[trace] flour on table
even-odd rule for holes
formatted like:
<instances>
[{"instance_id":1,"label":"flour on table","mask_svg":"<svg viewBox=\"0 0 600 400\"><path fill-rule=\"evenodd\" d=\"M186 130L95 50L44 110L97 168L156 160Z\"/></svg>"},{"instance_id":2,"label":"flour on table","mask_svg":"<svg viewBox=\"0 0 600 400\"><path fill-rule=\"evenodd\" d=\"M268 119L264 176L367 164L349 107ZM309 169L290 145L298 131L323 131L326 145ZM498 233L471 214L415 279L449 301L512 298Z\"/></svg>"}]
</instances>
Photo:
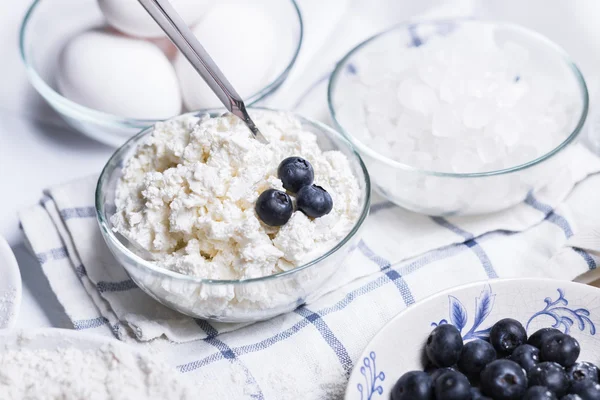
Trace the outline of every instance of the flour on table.
<instances>
[{"instance_id":1,"label":"flour on table","mask_svg":"<svg viewBox=\"0 0 600 400\"><path fill-rule=\"evenodd\" d=\"M343 398L344 393L347 385L347 378L343 369L337 365L322 365L315 361L310 367L319 378L320 385L298 385L298 381L303 379L295 372L290 372L284 369L270 373L266 380L266 384L273 393L277 393L278 400L292 400L308 398L317 398L323 400L335 400Z\"/></svg>"},{"instance_id":2,"label":"flour on table","mask_svg":"<svg viewBox=\"0 0 600 400\"><path fill-rule=\"evenodd\" d=\"M76 348L34 349L26 348L27 339L20 343L21 348L7 350L0 352L0 398L4 400L61 400L65 399L90 400L128 400L132 399L181 400L198 398L177 376L175 371L146 357L125 351L114 345L106 345L98 349L81 350Z\"/></svg>"}]
</instances>

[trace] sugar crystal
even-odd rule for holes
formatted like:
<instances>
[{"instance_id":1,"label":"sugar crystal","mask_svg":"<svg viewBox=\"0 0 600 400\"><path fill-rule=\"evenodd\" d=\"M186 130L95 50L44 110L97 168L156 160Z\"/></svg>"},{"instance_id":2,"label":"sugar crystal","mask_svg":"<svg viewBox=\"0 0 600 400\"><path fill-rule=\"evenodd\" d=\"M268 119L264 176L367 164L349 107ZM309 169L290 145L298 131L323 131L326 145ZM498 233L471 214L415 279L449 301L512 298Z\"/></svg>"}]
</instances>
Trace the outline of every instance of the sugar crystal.
<instances>
[{"instance_id":1,"label":"sugar crystal","mask_svg":"<svg viewBox=\"0 0 600 400\"><path fill-rule=\"evenodd\" d=\"M575 128L581 108L581 101L573 83L553 71L560 67L547 65L547 60L543 57L536 59L526 45L501 35L497 29L483 24L466 24L442 35L433 35L423 39L423 45L416 47L402 47L403 40L388 41L386 46L371 49L364 54L370 62L361 61L355 77L367 89L349 91L340 106L348 109L341 121L344 126L354 126L352 132L368 129L364 143L384 155L415 167L445 172L476 172L507 168L530 161L550 151L563 141Z\"/></svg>"}]
</instances>

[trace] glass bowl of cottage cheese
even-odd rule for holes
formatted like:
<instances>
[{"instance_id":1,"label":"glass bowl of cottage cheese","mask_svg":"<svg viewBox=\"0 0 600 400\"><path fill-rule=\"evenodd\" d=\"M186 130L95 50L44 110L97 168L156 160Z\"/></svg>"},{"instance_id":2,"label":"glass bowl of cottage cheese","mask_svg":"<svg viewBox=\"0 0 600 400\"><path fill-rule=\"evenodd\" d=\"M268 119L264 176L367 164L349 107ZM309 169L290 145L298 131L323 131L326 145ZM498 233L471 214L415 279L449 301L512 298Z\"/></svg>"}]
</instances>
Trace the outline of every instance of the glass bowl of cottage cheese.
<instances>
[{"instance_id":1,"label":"glass bowl of cottage cheese","mask_svg":"<svg viewBox=\"0 0 600 400\"><path fill-rule=\"evenodd\" d=\"M570 145L577 141L588 112L588 93L583 76L567 54L558 46L536 32L512 24L473 20L418 21L400 25L367 40L350 51L338 64L329 81L329 110L338 127L360 152L371 173L374 189L394 203L416 212L439 216L485 214L505 209L524 201L529 195L553 184L560 186L562 176L572 173L569 167L581 149Z\"/></svg>"},{"instance_id":2,"label":"glass bowl of cottage cheese","mask_svg":"<svg viewBox=\"0 0 600 400\"><path fill-rule=\"evenodd\" d=\"M193 317L229 322L249 322L267 319L291 310L328 290L326 284L357 245L360 230L368 214L370 199L370 180L365 165L348 141L330 127L294 114L266 109L251 109L250 114L269 143L263 143L253 138L241 120L223 111L185 114L142 131L115 152L100 176L96 192L97 215L102 234L110 250L141 289L166 306ZM301 210L300 191L296 194L285 189L278 171L282 160L299 156L314 169L314 185L329 194L333 204L325 216L311 217ZM263 222L256 207L261 194L272 191L291 200L293 211L286 222L277 226Z\"/></svg>"}]
</instances>

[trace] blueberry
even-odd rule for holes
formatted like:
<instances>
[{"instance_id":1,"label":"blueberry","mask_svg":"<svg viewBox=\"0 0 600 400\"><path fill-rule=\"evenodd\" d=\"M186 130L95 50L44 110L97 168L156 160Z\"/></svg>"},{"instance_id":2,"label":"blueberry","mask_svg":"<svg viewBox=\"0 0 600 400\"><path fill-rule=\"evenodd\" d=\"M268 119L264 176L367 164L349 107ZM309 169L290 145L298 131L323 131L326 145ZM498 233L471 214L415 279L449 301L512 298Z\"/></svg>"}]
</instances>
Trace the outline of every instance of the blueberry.
<instances>
[{"instance_id":1,"label":"blueberry","mask_svg":"<svg viewBox=\"0 0 600 400\"><path fill-rule=\"evenodd\" d=\"M430 373L431 379L432 377L432 382L435 383L435 382L439 376L440 376L444 373L449 371L458 372L458 370L452 367L448 367L444 368L441 368L437 369Z\"/></svg>"},{"instance_id":2,"label":"blueberry","mask_svg":"<svg viewBox=\"0 0 600 400\"><path fill-rule=\"evenodd\" d=\"M573 394L568 394L560 398L560 400L582 400L582 399L579 395Z\"/></svg>"},{"instance_id":3,"label":"blueberry","mask_svg":"<svg viewBox=\"0 0 600 400\"><path fill-rule=\"evenodd\" d=\"M556 362L567 368L573 365L579 356L580 352L580 347L578 341L570 336L568 335L563 334L559 335L554 335L543 342L540 351L540 358L544 361L551 361Z\"/></svg>"},{"instance_id":4,"label":"blueberry","mask_svg":"<svg viewBox=\"0 0 600 400\"><path fill-rule=\"evenodd\" d=\"M421 371L412 371L406 373L400 377L392 389L391 400L431 400L433 397L432 378L426 373Z\"/></svg>"},{"instance_id":5,"label":"blueberry","mask_svg":"<svg viewBox=\"0 0 600 400\"><path fill-rule=\"evenodd\" d=\"M282 182L285 189L293 193L297 193L301 188L312 184L314 179L314 171L312 165L305 159L298 157L290 157L283 160L278 167L278 177Z\"/></svg>"},{"instance_id":6,"label":"blueberry","mask_svg":"<svg viewBox=\"0 0 600 400\"><path fill-rule=\"evenodd\" d=\"M471 396L470 392L471 386L467 378L459 372L453 371L446 371L437 378L434 385L435 399L438 400L470 400Z\"/></svg>"},{"instance_id":7,"label":"blueberry","mask_svg":"<svg viewBox=\"0 0 600 400\"><path fill-rule=\"evenodd\" d=\"M425 347L426 354L430 361L436 366L440 368L453 366L458 361L463 347L463 343L461 335L459 331L455 326L448 324L443 324L436 327L428 337Z\"/></svg>"},{"instance_id":8,"label":"blueberry","mask_svg":"<svg viewBox=\"0 0 600 400\"><path fill-rule=\"evenodd\" d=\"M301 188L298 192L296 201L298 209L308 216L313 218L317 218L327 214L333 209L333 202L329 193L321 187L316 185L309 185Z\"/></svg>"},{"instance_id":9,"label":"blueberry","mask_svg":"<svg viewBox=\"0 0 600 400\"><path fill-rule=\"evenodd\" d=\"M471 400L491 400L493 399L482 394L479 388L473 387L471 389Z\"/></svg>"},{"instance_id":10,"label":"blueberry","mask_svg":"<svg viewBox=\"0 0 600 400\"><path fill-rule=\"evenodd\" d=\"M501 360L496 360L487 365L482 372L480 380L482 392L496 400L513 400L520 399L524 394L527 388L527 377L520 365L510 360L503 359Z\"/></svg>"},{"instance_id":11,"label":"blueberry","mask_svg":"<svg viewBox=\"0 0 600 400\"><path fill-rule=\"evenodd\" d=\"M485 366L492 361L496 359L496 352L491 344L482 340L477 339L465 344L463 348L459 359L457 365L460 371L472 379L477 379Z\"/></svg>"},{"instance_id":12,"label":"blueberry","mask_svg":"<svg viewBox=\"0 0 600 400\"><path fill-rule=\"evenodd\" d=\"M267 225L272 226L280 226L285 224L290 218L293 212L293 204L290 196L283 192L275 189L269 189L260 194L256 202L255 210L260 219Z\"/></svg>"},{"instance_id":13,"label":"blueberry","mask_svg":"<svg viewBox=\"0 0 600 400\"><path fill-rule=\"evenodd\" d=\"M559 397L564 395L567 393L569 386L569 380L567 375L563 368L558 363L552 362L542 362L532 368L528 372L528 377L530 386L545 386L551 391Z\"/></svg>"},{"instance_id":14,"label":"blueberry","mask_svg":"<svg viewBox=\"0 0 600 400\"><path fill-rule=\"evenodd\" d=\"M499 356L509 356L517 347L526 342L527 338L526 330L524 328L521 323L513 319L507 318L499 321L491 328L490 335L490 342L496 350Z\"/></svg>"},{"instance_id":15,"label":"blueberry","mask_svg":"<svg viewBox=\"0 0 600 400\"><path fill-rule=\"evenodd\" d=\"M525 371L529 371L529 369L536 365L540 362L539 349L531 345L527 344L523 344L516 348L511 355L509 359L519 364Z\"/></svg>"},{"instance_id":16,"label":"blueberry","mask_svg":"<svg viewBox=\"0 0 600 400\"><path fill-rule=\"evenodd\" d=\"M559 330L554 328L542 328L531 335L528 340L527 343L541 350L541 348L543 341L550 337L554 335L560 334L564 333Z\"/></svg>"},{"instance_id":17,"label":"blueberry","mask_svg":"<svg viewBox=\"0 0 600 400\"><path fill-rule=\"evenodd\" d=\"M574 364L574 365L567 369L567 374L572 385L578 382L585 381L592 381L598 383L599 381L599 369L594 364L587 362L579 362Z\"/></svg>"},{"instance_id":18,"label":"blueberry","mask_svg":"<svg viewBox=\"0 0 600 400\"><path fill-rule=\"evenodd\" d=\"M555 394L551 392L548 388L541 386L531 386L527 391L522 399L523 400L558 400Z\"/></svg>"},{"instance_id":19,"label":"blueberry","mask_svg":"<svg viewBox=\"0 0 600 400\"><path fill-rule=\"evenodd\" d=\"M431 376L439 370L437 367L430 363L429 359L428 359L424 349L423 347L421 354L422 360L422 364L426 365L425 366L423 370L423 371L427 373Z\"/></svg>"},{"instance_id":20,"label":"blueberry","mask_svg":"<svg viewBox=\"0 0 600 400\"><path fill-rule=\"evenodd\" d=\"M570 392L572 394L578 395L582 400L596 400L600 399L600 384L590 381L585 381L576 383L571 387Z\"/></svg>"}]
</instances>

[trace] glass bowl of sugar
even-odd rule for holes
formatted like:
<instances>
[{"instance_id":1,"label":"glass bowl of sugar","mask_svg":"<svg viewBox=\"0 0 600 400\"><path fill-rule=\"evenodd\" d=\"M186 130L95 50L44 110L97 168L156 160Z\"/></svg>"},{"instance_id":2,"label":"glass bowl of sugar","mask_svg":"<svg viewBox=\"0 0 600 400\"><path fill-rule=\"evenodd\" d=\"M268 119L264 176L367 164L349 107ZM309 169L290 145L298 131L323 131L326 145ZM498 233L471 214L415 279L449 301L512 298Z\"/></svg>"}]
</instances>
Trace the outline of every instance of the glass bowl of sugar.
<instances>
[{"instance_id":1,"label":"glass bowl of sugar","mask_svg":"<svg viewBox=\"0 0 600 400\"><path fill-rule=\"evenodd\" d=\"M505 209L525 200L527 196L551 185L560 185L561 177L570 173L568 164L582 149L575 145L588 112L588 92L581 72L561 48L540 34L516 25L474 20L445 20L402 24L369 39L355 47L339 62L330 79L328 94L329 109L335 124L359 151L369 169L374 188L390 201L415 212L439 216L485 214Z\"/></svg>"}]
</instances>

